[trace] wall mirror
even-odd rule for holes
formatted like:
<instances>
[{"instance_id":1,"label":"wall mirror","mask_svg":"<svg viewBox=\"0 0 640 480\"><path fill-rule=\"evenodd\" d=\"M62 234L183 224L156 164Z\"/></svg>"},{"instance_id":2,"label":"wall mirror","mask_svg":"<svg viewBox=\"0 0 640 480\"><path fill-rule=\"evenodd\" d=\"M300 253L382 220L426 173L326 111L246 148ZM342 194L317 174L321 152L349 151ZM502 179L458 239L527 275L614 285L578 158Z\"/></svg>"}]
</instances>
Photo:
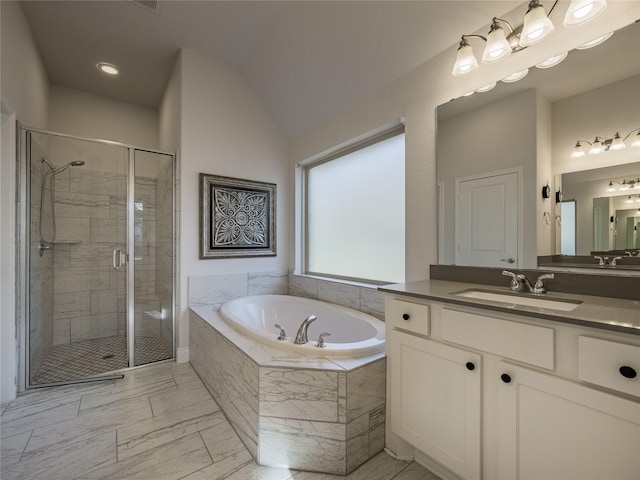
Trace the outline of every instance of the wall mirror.
<instances>
[{"instance_id":1,"label":"wall mirror","mask_svg":"<svg viewBox=\"0 0 640 480\"><path fill-rule=\"evenodd\" d=\"M596 136L612 139L617 131L623 136L640 126L640 55L636 52L640 41L640 23L636 22L616 32L602 44L592 48L571 50L563 62L551 68L530 68L526 77L515 83L498 82L492 90L458 98L437 107L438 258L440 264L521 268L602 268L593 257L597 252L612 258L630 252L612 268L606 263L607 272L640 270L638 210L640 203L628 203L640 198L640 188L626 189L628 180L640 179L640 148L630 148L630 138L625 149L577 158L570 158L577 140L592 142Z\"/></svg>"}]
</instances>

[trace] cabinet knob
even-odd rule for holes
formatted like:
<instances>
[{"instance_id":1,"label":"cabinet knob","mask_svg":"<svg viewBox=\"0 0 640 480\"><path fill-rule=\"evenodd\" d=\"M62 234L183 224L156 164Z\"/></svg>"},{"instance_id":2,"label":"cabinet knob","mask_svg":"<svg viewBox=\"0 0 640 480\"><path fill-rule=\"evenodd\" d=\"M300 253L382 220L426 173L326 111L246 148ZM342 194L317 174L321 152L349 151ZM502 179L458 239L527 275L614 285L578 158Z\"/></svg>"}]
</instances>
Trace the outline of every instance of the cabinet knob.
<instances>
[{"instance_id":1,"label":"cabinet knob","mask_svg":"<svg viewBox=\"0 0 640 480\"><path fill-rule=\"evenodd\" d=\"M405 312L402 316L403 320L407 321L408 320L410 319L410 315L406 313Z\"/></svg>"},{"instance_id":2,"label":"cabinet knob","mask_svg":"<svg viewBox=\"0 0 640 480\"><path fill-rule=\"evenodd\" d=\"M467 362L465 366L469 371L473 371L475 368L475 366L473 362Z\"/></svg>"},{"instance_id":3,"label":"cabinet knob","mask_svg":"<svg viewBox=\"0 0 640 480\"><path fill-rule=\"evenodd\" d=\"M621 366L619 369L620 374L624 377L630 379L634 379L637 375L637 373L635 369L629 366L624 365L626 366Z\"/></svg>"},{"instance_id":4,"label":"cabinet knob","mask_svg":"<svg viewBox=\"0 0 640 480\"><path fill-rule=\"evenodd\" d=\"M500 376L502 377L500 377L503 382L508 384L509 383L511 382L511 376L508 374L505 373Z\"/></svg>"}]
</instances>

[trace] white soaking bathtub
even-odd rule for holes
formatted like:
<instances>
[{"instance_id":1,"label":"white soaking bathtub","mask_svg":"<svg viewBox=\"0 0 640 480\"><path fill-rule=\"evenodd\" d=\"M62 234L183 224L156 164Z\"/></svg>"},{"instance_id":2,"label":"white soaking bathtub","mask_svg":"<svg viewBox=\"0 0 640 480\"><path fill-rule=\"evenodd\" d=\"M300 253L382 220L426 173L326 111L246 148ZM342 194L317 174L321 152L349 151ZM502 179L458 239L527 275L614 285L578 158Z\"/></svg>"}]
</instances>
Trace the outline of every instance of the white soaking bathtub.
<instances>
[{"instance_id":1,"label":"white soaking bathtub","mask_svg":"<svg viewBox=\"0 0 640 480\"><path fill-rule=\"evenodd\" d=\"M368 355L384 351L385 343L385 331L383 322L372 316L349 308L321 301L285 295L260 295L243 297L225 303L220 310L221 317L230 325L253 339L280 349L297 352L303 355L353 357ZM308 343L304 345L295 345L294 340L301 324L309 315L314 315L318 318L308 327ZM319 336L323 332L331 333L325 339L325 348L315 347ZM277 340L280 330L274 324L279 324L285 331L287 336L286 340Z\"/></svg>"}]
</instances>

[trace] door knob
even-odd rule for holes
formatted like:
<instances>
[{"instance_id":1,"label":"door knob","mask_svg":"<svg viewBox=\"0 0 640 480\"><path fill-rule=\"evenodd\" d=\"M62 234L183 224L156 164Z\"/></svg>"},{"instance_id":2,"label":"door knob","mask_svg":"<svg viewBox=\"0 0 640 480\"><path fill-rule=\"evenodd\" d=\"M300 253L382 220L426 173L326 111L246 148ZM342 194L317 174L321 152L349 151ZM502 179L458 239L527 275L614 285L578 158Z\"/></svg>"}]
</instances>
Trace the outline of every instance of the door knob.
<instances>
[{"instance_id":1,"label":"door knob","mask_svg":"<svg viewBox=\"0 0 640 480\"><path fill-rule=\"evenodd\" d=\"M511 264L515 263L515 259L510 257L511 258L505 259L500 259L500 261L505 262L507 262Z\"/></svg>"}]
</instances>

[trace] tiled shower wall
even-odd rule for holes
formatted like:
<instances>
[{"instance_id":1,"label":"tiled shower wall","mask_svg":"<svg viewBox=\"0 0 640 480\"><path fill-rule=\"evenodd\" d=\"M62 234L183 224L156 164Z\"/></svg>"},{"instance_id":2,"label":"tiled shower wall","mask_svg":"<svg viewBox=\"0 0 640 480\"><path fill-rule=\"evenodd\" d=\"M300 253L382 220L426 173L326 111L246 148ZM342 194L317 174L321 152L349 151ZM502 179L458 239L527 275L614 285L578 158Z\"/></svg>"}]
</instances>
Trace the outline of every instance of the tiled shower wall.
<instances>
[{"instance_id":1,"label":"tiled shower wall","mask_svg":"<svg viewBox=\"0 0 640 480\"><path fill-rule=\"evenodd\" d=\"M42 257L39 253L40 236L39 232L41 188L44 175L50 168L40 160L47 156L44 147L34 140L31 144L31 155L33 160L31 165L30 202L30 228L31 232L30 249L30 286L29 309L30 321L29 344L31 361L30 365L32 374L37 371L52 345L54 334L51 320L53 316L53 299L54 291L53 256L50 250L44 252ZM45 227L51 223L51 209L50 204L46 203L43 210L43 223ZM47 186L45 196L50 194ZM45 235L51 231L46 229Z\"/></svg>"},{"instance_id":2,"label":"tiled shower wall","mask_svg":"<svg viewBox=\"0 0 640 480\"><path fill-rule=\"evenodd\" d=\"M125 272L112 269L112 252L116 247L125 251L126 239L126 174L91 170L88 162L85 166L71 168L56 177L56 215L57 233L54 251L54 344L61 344L90 339L124 334L120 319L124 319Z\"/></svg>"}]
</instances>

